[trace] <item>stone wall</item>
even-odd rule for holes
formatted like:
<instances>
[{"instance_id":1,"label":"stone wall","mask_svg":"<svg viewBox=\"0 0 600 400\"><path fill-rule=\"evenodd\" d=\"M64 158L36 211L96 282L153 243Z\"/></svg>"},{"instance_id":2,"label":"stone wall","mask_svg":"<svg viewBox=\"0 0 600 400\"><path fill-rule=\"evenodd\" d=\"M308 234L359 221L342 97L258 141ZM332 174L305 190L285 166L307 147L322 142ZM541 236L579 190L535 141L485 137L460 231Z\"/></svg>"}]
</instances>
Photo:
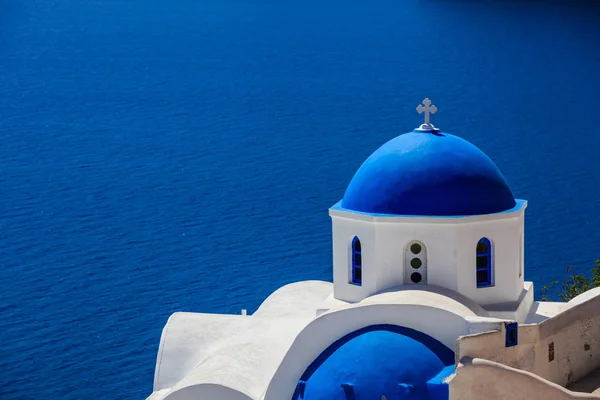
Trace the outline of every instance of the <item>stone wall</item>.
<instances>
[{"instance_id":1,"label":"stone wall","mask_svg":"<svg viewBox=\"0 0 600 400\"><path fill-rule=\"evenodd\" d=\"M513 368L487 360L464 358L458 363L456 373L449 381L450 400L479 400L483 399L494 400L527 400L536 399L559 400L594 399L600 399L600 396L584 393L571 392L564 388L528 372Z\"/></svg>"},{"instance_id":2,"label":"stone wall","mask_svg":"<svg viewBox=\"0 0 600 400\"><path fill-rule=\"evenodd\" d=\"M504 325L496 331L460 337L455 348L457 361L465 357L486 359L512 367L531 372L559 385L566 386L600 367L600 294L581 302L574 302L572 306L556 316L534 325L520 325L518 332L518 346L505 347L506 334Z\"/></svg>"},{"instance_id":3,"label":"stone wall","mask_svg":"<svg viewBox=\"0 0 600 400\"><path fill-rule=\"evenodd\" d=\"M567 385L582 378L592 371L600 367L600 296L596 296L584 302L571 307L554 317L539 324L539 337L536 349L536 370L546 378L561 385ZM554 353L554 361L549 361L551 357L552 349Z\"/></svg>"}]
</instances>

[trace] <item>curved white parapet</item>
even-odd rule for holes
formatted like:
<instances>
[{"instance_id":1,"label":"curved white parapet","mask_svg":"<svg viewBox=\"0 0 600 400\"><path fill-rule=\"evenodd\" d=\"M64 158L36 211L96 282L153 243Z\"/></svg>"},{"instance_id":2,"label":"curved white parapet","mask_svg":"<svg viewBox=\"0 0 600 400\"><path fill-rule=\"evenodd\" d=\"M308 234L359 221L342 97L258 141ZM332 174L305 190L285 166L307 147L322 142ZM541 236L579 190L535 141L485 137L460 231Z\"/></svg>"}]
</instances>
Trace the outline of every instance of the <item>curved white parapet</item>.
<instances>
[{"instance_id":1,"label":"curved white parapet","mask_svg":"<svg viewBox=\"0 0 600 400\"><path fill-rule=\"evenodd\" d=\"M286 285L269 296L254 315L225 315L177 312L170 317L161 336L155 372L154 393L161 392L161 397L153 397L159 399L184 399L190 393L194 393L193 398L210 398L197 395L206 391L212 393L216 390L228 392L213 398L224 399L237 399L239 394L255 400L263 393L280 362L296 336L316 316L316 310L332 292L332 283L317 281L306 281Z\"/></svg>"},{"instance_id":2,"label":"curved white parapet","mask_svg":"<svg viewBox=\"0 0 600 400\"><path fill-rule=\"evenodd\" d=\"M589 290L575 297L567 302L549 302L545 301L539 302L534 302L524 323L533 323L535 324L540 323L548 319L556 317L564 312L577 307L593 299L600 297L600 287Z\"/></svg>"},{"instance_id":3,"label":"curved white parapet","mask_svg":"<svg viewBox=\"0 0 600 400\"><path fill-rule=\"evenodd\" d=\"M600 287L596 287L596 288L591 289L581 294L570 300L567 304L567 308L571 308L592 299L600 296Z\"/></svg>"},{"instance_id":4,"label":"curved white parapet","mask_svg":"<svg viewBox=\"0 0 600 400\"><path fill-rule=\"evenodd\" d=\"M203 384L197 384L172 391L163 400L202 400L206 399L225 400L253 400L252 398L231 388L222 385L205 383Z\"/></svg>"},{"instance_id":5,"label":"curved white parapet","mask_svg":"<svg viewBox=\"0 0 600 400\"><path fill-rule=\"evenodd\" d=\"M431 285L416 286L414 285L405 285L378 293L361 301L360 304L404 304L427 305L449 310L461 315L467 316L472 314L483 317L489 316L489 313L481 306L470 299L452 290L437 286Z\"/></svg>"},{"instance_id":6,"label":"curved white parapet","mask_svg":"<svg viewBox=\"0 0 600 400\"><path fill-rule=\"evenodd\" d=\"M333 283L329 282L312 280L314 281L305 281L288 284L280 288L271 294L261 305L252 316L259 317L297 317L314 318L316 315L316 309L320 307L327 297L331 295L333 291Z\"/></svg>"},{"instance_id":7,"label":"curved white parapet","mask_svg":"<svg viewBox=\"0 0 600 400\"><path fill-rule=\"evenodd\" d=\"M275 373L263 397L264 400L279 400L292 398L295 389L299 379L311 363L332 343L348 334L365 327L382 324L396 325L411 328L430 336L452 349L458 337L468 332L468 324L464 318L476 315L465 307L455 308L451 311L442 309L443 304L431 305L416 304L421 300L406 298L403 304L394 303L384 304L356 304L340 309L324 313L309 324L299 333ZM459 303L454 300L446 299L447 304Z\"/></svg>"},{"instance_id":8,"label":"curved white parapet","mask_svg":"<svg viewBox=\"0 0 600 400\"><path fill-rule=\"evenodd\" d=\"M155 376L154 391L169 389L172 393L201 384L215 384L236 390L254 399L263 392L277 367L296 336L310 320L297 318L276 318L230 315L176 313L170 319L163 332L157 363Z\"/></svg>"}]
</instances>

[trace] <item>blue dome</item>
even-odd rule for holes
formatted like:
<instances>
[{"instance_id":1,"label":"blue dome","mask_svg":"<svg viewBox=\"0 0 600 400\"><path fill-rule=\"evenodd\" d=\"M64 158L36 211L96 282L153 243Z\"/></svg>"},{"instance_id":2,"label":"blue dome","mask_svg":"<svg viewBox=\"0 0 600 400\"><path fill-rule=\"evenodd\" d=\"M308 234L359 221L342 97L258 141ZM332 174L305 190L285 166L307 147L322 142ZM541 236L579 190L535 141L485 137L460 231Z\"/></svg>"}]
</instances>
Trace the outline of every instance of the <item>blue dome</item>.
<instances>
[{"instance_id":1,"label":"blue dome","mask_svg":"<svg viewBox=\"0 0 600 400\"><path fill-rule=\"evenodd\" d=\"M379 325L373 330L359 331L333 344L311 365L304 375L299 385L302 393L297 390L294 399L313 400L381 400L384 395L387 399L408 400L437 400L448 399L448 385L441 380L454 372L454 353L444 345L429 336L411 329L388 325Z\"/></svg>"},{"instance_id":2,"label":"blue dome","mask_svg":"<svg viewBox=\"0 0 600 400\"><path fill-rule=\"evenodd\" d=\"M387 142L374 152L360 167L347 188L341 204L342 208L354 211L377 214L437 216L463 216L496 213L511 209L517 205L512 193L499 169L489 157L474 145L463 139L446 133L426 131L414 131L399 136Z\"/></svg>"}]
</instances>

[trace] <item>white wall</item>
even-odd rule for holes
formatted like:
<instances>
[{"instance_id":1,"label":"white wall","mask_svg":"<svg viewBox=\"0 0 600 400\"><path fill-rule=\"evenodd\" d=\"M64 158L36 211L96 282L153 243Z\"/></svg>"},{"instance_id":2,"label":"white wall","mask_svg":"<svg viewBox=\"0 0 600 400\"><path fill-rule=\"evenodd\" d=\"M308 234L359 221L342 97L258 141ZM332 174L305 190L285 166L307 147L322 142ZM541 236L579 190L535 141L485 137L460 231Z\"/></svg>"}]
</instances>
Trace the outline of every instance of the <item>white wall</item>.
<instances>
[{"instance_id":1,"label":"white wall","mask_svg":"<svg viewBox=\"0 0 600 400\"><path fill-rule=\"evenodd\" d=\"M427 279L421 282L456 290L456 259L454 250L456 245L456 226L452 224L435 224L424 222L415 223L409 220L405 221L388 222L384 221L375 222L377 243L376 248L377 253L376 257L377 263L376 267L380 270L377 286L378 290L385 290L402 284L413 285L409 277L412 272L422 273ZM426 254L426 263L420 269L413 269L410 265L410 259L417 257L412 255L406 258L406 253L411 251L408 247L413 241L418 241L424 246Z\"/></svg>"},{"instance_id":2,"label":"white wall","mask_svg":"<svg viewBox=\"0 0 600 400\"><path fill-rule=\"evenodd\" d=\"M340 217L332 217L333 268L334 272L333 276L334 282L334 298L352 302L357 302L367 297L376 292L377 286L376 287L378 269L372 267L377 264L375 244L375 232L373 224L368 222ZM354 236L358 237L361 243L362 261L362 285L360 286L351 283L352 279L351 247Z\"/></svg>"},{"instance_id":3,"label":"white wall","mask_svg":"<svg viewBox=\"0 0 600 400\"><path fill-rule=\"evenodd\" d=\"M521 264L520 247L520 239L524 221L524 212L511 218L499 219L458 225L457 253L458 267L458 286L457 291L472 299L482 305L517 301L523 290L523 276L518 277ZM476 282L476 246L479 240L484 237L488 238L492 244L492 254L493 286L478 288Z\"/></svg>"},{"instance_id":4,"label":"white wall","mask_svg":"<svg viewBox=\"0 0 600 400\"><path fill-rule=\"evenodd\" d=\"M332 218L333 238L334 297L343 301L357 302L378 292L405 284L413 284L408 278L413 270L405 256L407 245L416 240L423 244L427 253L427 263L420 270L426 269L426 283L447 288L458 292L482 305L516 302L523 292L523 274L518 274L522 267L523 257L520 240L523 236L525 202L521 208L515 212L458 218L374 216L332 208L329 213ZM476 288L476 245L483 236L493 243L493 287ZM351 244L354 236L360 237L362 248L362 286L351 285Z\"/></svg>"}]
</instances>

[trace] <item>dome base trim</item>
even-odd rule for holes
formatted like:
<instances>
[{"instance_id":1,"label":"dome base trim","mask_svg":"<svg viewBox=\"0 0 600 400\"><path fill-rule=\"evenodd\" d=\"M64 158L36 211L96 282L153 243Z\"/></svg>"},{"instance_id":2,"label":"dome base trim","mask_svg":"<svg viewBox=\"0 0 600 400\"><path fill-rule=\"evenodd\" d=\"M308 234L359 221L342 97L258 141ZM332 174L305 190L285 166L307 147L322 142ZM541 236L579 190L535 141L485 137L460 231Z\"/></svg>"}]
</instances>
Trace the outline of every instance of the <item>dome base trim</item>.
<instances>
[{"instance_id":1,"label":"dome base trim","mask_svg":"<svg viewBox=\"0 0 600 400\"><path fill-rule=\"evenodd\" d=\"M515 199L516 203L514 207L503 211L489 214L469 215L411 215L393 214L371 213L353 210L342 207L342 199L340 201L330 208L330 215L342 216L345 214L351 214L366 217L361 219L369 220L374 218L381 219L388 219L392 218L401 219L410 219L414 220L421 219L426 219L429 224L433 220L437 219L441 221L450 221L458 219L471 219L473 220L488 219L496 217L499 219L509 216L514 213L518 213L524 210L527 206L527 201L522 199Z\"/></svg>"}]
</instances>

